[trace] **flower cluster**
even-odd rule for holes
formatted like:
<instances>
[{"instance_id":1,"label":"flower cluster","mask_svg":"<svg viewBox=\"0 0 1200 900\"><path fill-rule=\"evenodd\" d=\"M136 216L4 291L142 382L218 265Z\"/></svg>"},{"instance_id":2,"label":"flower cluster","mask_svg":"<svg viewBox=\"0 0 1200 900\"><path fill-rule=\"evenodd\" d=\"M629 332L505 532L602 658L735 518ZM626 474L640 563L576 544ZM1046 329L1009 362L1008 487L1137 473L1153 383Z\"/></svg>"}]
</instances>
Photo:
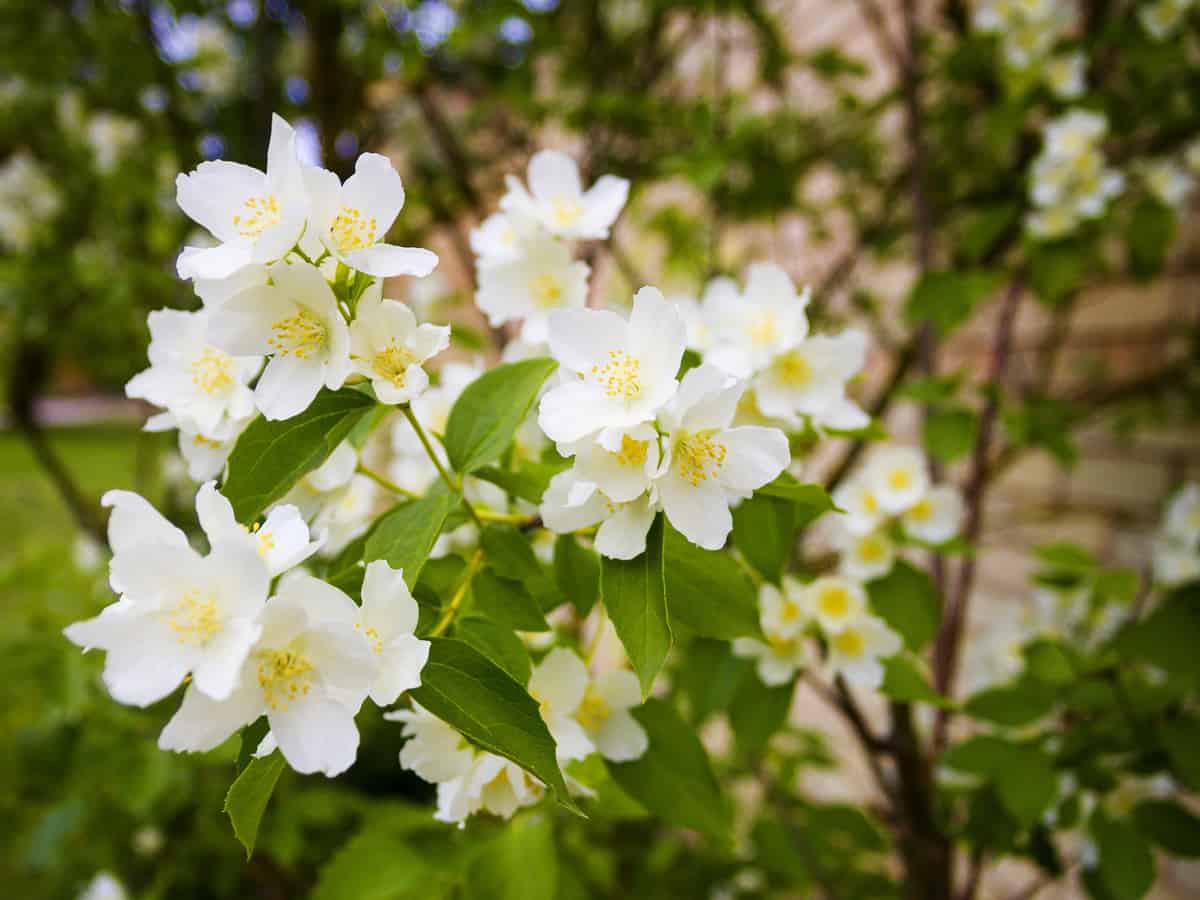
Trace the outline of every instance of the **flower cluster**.
<instances>
[{"instance_id":1,"label":"flower cluster","mask_svg":"<svg viewBox=\"0 0 1200 900\"><path fill-rule=\"evenodd\" d=\"M1072 0L982 0L975 9L974 24L979 31L1000 34L1006 62L1015 69L1025 69L1046 61L1057 42L1076 26L1079 11Z\"/></svg>"},{"instance_id":2,"label":"flower cluster","mask_svg":"<svg viewBox=\"0 0 1200 900\"><path fill-rule=\"evenodd\" d=\"M765 685L787 684L798 670L810 664L813 657L807 641L819 637L826 667L831 675L841 675L850 684L866 688L878 688L883 678L883 660L898 653L902 647L901 638L884 621L870 612L866 592L859 581L840 575L824 575L806 584L786 575L779 588L766 582L759 590L759 616L765 642L752 638L738 638L732 646L736 655L756 660L756 672Z\"/></svg>"},{"instance_id":3,"label":"flower cluster","mask_svg":"<svg viewBox=\"0 0 1200 900\"><path fill-rule=\"evenodd\" d=\"M1031 199L1035 208L1027 218L1027 226L1034 235L1045 238L1055 238L1071 232L1083 221L1102 216L1109 200L1123 192L1125 181L1121 173L1107 166L1100 144L1108 128L1107 120L1102 114L1076 108L1048 123L1045 130L1043 149L1032 165Z\"/></svg>"},{"instance_id":4,"label":"flower cluster","mask_svg":"<svg viewBox=\"0 0 1200 900\"><path fill-rule=\"evenodd\" d=\"M53 182L33 156L24 151L17 151L0 164L0 245L15 251L27 251L37 238L41 228L57 214L61 206L61 197Z\"/></svg>"},{"instance_id":5,"label":"flower cluster","mask_svg":"<svg viewBox=\"0 0 1200 900\"><path fill-rule=\"evenodd\" d=\"M509 175L506 194L500 200L501 211L490 216L471 235L471 247L477 255L478 292L475 300L494 328L514 320L522 323L521 337L527 344L545 344L549 316L554 310L584 307L588 293L589 265L572 257L567 241L605 238L627 199L629 184L625 179L610 175L603 176L591 187L584 191L576 163L559 151L543 150L534 155L528 166L528 187Z\"/></svg>"},{"instance_id":6,"label":"flower cluster","mask_svg":"<svg viewBox=\"0 0 1200 900\"><path fill-rule=\"evenodd\" d=\"M248 530L236 523L232 507L211 482L202 486L196 497L196 512L211 549L202 556L189 545L187 537L137 494L121 491L107 493L103 502L113 510L109 521L110 585L120 598L92 619L68 626L65 636L85 649L98 648L107 652L103 678L114 700L138 706L153 704L187 683L182 704L158 739L162 749L194 752L212 749L264 714L271 728L259 752L278 747L294 770L337 775L354 763L359 739L354 717L368 696L379 705L393 704L402 691L418 686L429 643L414 637L418 609L400 573L379 560L367 566L360 607L343 592L295 568L317 549L298 510L289 504L276 507L258 529ZM282 576L272 594L272 578Z\"/></svg>"},{"instance_id":7,"label":"flower cluster","mask_svg":"<svg viewBox=\"0 0 1200 900\"><path fill-rule=\"evenodd\" d=\"M383 296L383 278L398 275L427 276L438 259L428 250L393 246L382 242L405 201L401 179L385 157L370 153L359 156L354 173L344 184L331 172L298 162L295 131L279 116L274 117L266 172L228 161L207 162L177 179L177 202L216 242L214 246L185 248L177 263L180 276L192 280L204 307L195 313L166 310L151 314L150 368L131 379L126 392L166 410L146 423L149 429L179 429L180 448L195 481L219 475L235 440L257 411L269 419L287 419L307 408L323 386L334 390L351 380L367 380L384 403L403 403L420 395L430 381L421 365L448 346L449 327L420 324L406 305Z\"/></svg>"},{"instance_id":8,"label":"flower cluster","mask_svg":"<svg viewBox=\"0 0 1200 900\"><path fill-rule=\"evenodd\" d=\"M1159 533L1155 541L1154 554L1154 572L1156 580L1162 585L1170 587L1186 583L1200 578L1200 484L1188 483L1176 493L1167 506Z\"/></svg>"}]
</instances>

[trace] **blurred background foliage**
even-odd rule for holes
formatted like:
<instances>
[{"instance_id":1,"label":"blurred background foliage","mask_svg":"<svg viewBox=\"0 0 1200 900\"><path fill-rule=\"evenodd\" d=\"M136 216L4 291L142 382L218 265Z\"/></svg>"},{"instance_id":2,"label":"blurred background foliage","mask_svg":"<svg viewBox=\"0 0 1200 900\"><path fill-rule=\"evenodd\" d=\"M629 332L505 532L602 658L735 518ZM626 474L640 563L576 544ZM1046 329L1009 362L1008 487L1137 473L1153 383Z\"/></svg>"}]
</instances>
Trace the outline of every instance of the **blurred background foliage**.
<instances>
[{"instance_id":1,"label":"blurred background foliage","mask_svg":"<svg viewBox=\"0 0 1200 900\"><path fill-rule=\"evenodd\" d=\"M99 689L96 658L70 653L58 632L108 600L98 548L76 535L99 530L98 493L121 486L169 500L158 462L167 444L124 427L46 429L46 395L116 394L145 361L148 310L198 305L173 263L191 228L174 206L174 174L216 156L261 166L272 111L296 123L306 157L344 175L362 149L387 151L401 169L409 198L392 239L439 249L449 297L468 298L474 278L466 232L493 208L504 179L546 140L573 150L588 181L608 171L631 179L634 193L616 236L591 260L611 297L648 282L697 294L704 279L769 255L815 286L814 326L865 318L880 341L878 386L863 391L881 413L910 374L926 374L907 394L930 408L925 437L944 463L965 459L977 442L975 411L995 397L1002 375L978 359L935 379L929 351L1017 278L1057 322L1089 285L1160 277L1182 216L1135 177L1111 211L1059 241L1030 241L1022 226L1042 125L1079 103L1108 115L1107 158L1131 173L1141 161L1181 154L1200 132L1200 50L1193 24L1178 41L1156 42L1132 25L1133 3L1091 0L1071 41L1090 59L1086 96L1064 103L1033 75L1001 66L996 38L971 29L965 2L860 4L873 52L849 53L836 41L796 41L788 2L648 0L237 0L206 2L0 1L0 373L9 430L0 435L0 613L2 882L9 897L75 897L99 870L117 871L139 898L299 897L327 878L315 897L378 896L353 887L363 867L395 867L392 896L535 897L503 888L496 871L545 864L548 840L558 845L558 897L701 897L736 876L733 857L694 854L686 832L662 832L606 792L593 822L530 813L510 829L465 839L430 822L427 790L397 768L398 731L368 720L357 767L337 784L285 774L253 860L246 864L220 811L235 748L193 760L154 749L165 710L123 710ZM1123 381L1101 365L1068 392L1055 392L1052 357L997 401L1009 454L1038 447L1069 463L1073 427L1118 404L1124 424L1195 419L1198 398L1195 329L1176 334L1154 369ZM768 875L807 897L815 883L839 885L834 897L896 896L887 868L888 842L874 817L851 807L779 795L778 827L761 823L754 837ZM817 733L795 728L761 783L835 765ZM700 666L679 676L697 724L713 689ZM852 273L902 266L912 293ZM812 835L808 858L796 860L794 830ZM831 480L857 457L849 445Z\"/></svg>"}]
</instances>

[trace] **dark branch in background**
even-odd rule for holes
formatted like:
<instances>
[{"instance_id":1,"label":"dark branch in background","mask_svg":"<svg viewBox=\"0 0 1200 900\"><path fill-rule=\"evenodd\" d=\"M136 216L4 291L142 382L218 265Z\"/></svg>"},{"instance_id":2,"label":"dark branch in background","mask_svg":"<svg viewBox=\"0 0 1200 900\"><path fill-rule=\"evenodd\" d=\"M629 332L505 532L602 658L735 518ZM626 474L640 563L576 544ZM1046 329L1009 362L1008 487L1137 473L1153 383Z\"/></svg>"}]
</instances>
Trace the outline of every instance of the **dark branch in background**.
<instances>
[{"instance_id":1,"label":"dark branch in background","mask_svg":"<svg viewBox=\"0 0 1200 900\"><path fill-rule=\"evenodd\" d=\"M1002 300L985 382L990 388L980 418L979 429L964 490L966 514L962 537L971 544L977 541L983 525L983 503L989 468L988 462L1001 403L1001 387L1010 356L1012 334L1019 302L1024 289L1024 276L1019 272L1012 280ZM957 666L970 592L973 586L977 560L972 554L963 561L953 596L948 599L941 628L935 644L933 663L935 686L940 693L948 694L952 686ZM944 745L949 714L939 709L933 744L937 749Z\"/></svg>"},{"instance_id":2,"label":"dark branch in background","mask_svg":"<svg viewBox=\"0 0 1200 900\"><path fill-rule=\"evenodd\" d=\"M875 0L856 0L862 17L868 25L874 40L883 56L896 67L898 71L903 72L908 64L906 53L897 44L888 28L884 14Z\"/></svg>"}]
</instances>

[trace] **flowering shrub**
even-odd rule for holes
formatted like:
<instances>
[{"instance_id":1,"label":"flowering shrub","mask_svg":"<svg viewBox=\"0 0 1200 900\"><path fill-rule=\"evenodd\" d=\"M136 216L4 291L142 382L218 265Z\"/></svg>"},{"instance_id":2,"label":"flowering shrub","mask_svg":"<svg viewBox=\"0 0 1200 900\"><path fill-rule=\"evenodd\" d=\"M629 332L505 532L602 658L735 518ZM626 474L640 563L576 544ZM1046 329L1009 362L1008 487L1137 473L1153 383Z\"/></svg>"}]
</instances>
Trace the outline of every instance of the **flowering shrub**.
<instances>
[{"instance_id":1,"label":"flowering shrub","mask_svg":"<svg viewBox=\"0 0 1200 900\"><path fill-rule=\"evenodd\" d=\"M378 33L411 32L415 53L400 62L438 149L436 166L415 150L404 184L387 156L359 152L351 99L320 124L272 117L264 170L225 160L219 134L203 135L204 161L175 179L176 223L154 194L191 161L160 163L134 196L172 226L144 229L173 251L190 223L175 270L193 308L150 312L149 363L125 388L157 409L145 429L172 433L188 476L182 505L121 489L104 494L110 596L64 632L89 657L64 663L66 693L84 694L92 659L111 700L94 729L75 712L45 727L113 745L150 781L138 820L213 822L217 793L251 862L203 897L250 889L331 900L376 896L961 898L1034 895L1052 881L1077 880L1095 900L1145 897L1164 858L1200 856L1196 640L1200 639L1200 488L1175 491L1143 567L1120 569L1066 541L1037 548L1029 586L1001 606L975 595L986 489L1027 449L1072 462L1072 431L1126 391L1056 395L1055 345L1015 365L1018 309L1031 304L1062 330L1082 289L1118 274L1159 275L1200 166L1189 3L1087 4L988 0L939 6L935 26L900 3L895 24L859 5L896 77L895 92L863 97L858 62L831 45L802 62L836 101L837 116L800 114L788 105L771 31L752 2L727 12L752 32L771 113L737 102L691 106L688 91L630 101L658 64L659 38L690 46L688 4L599 4L564 56L561 116L598 136L572 154L541 149L489 200L462 152L429 84L439 70L507 97L532 26L483 5L372 6L359 22L342 6L263 4L259 52L269 53L272 22L288 16L343 74L386 65ZM64 291L45 276L53 246L84 204L78 185L57 182L43 146L0 163L0 237L33 287ZM165 85L198 92L192 107L155 95L142 101L205 125L236 99L233 32L128 4L183 47ZM749 265L724 273L723 224L795 215L820 239L851 224L855 246L821 283L797 285L782 251L742 252ZM62 102L60 112L92 166L114 182L144 161L136 122ZM904 256L906 304L881 311L868 280L845 292L854 328L827 301L860 254L886 265ZM450 292L420 234L458 226L461 201L479 226L447 243L474 281L469 310L434 302ZM1132 410L1126 428L1194 409L1195 365L1164 348L1160 405ZM988 303L983 366L952 371L938 346ZM699 214L638 205L637 192L655 179L687 181ZM920 406L919 440L889 436L886 409L894 397ZM210 864L174 844L175 875L146 888L172 894ZM36 840L52 843L80 817L69 795L38 823ZM522 159L540 138L501 124L495 160ZM821 794L819 778L861 762L852 800ZM631 226L669 245L662 263L618 244ZM505 74L474 57L483 30L509 45ZM817 205L802 174L828 164L838 186ZM145 826L131 845L138 860L164 852L164 832ZM991 884L1014 859L1032 880L1018 893ZM97 865L89 896L124 897L121 885ZM112 290L94 261L121 258L97 245L77 268ZM807 727L816 703L827 705L842 732ZM653 34L647 58L623 52L625 35ZM703 283L676 294L678 261ZM262 155L233 142L229 157ZM259 15L232 2L228 18Z\"/></svg>"}]
</instances>

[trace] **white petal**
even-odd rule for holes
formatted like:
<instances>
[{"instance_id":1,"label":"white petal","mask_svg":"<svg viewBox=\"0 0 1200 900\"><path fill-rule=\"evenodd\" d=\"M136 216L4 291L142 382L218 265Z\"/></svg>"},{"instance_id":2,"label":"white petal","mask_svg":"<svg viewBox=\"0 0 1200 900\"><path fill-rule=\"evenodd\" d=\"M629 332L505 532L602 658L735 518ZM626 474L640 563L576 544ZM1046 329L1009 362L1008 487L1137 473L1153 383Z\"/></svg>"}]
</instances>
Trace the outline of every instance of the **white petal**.
<instances>
[{"instance_id":1,"label":"white petal","mask_svg":"<svg viewBox=\"0 0 1200 900\"><path fill-rule=\"evenodd\" d=\"M386 639L402 634L414 634L419 614L418 607L403 577L403 569L393 569L385 560L374 560L367 565L362 588L363 614L366 623Z\"/></svg>"},{"instance_id":2,"label":"white petal","mask_svg":"<svg viewBox=\"0 0 1200 900\"><path fill-rule=\"evenodd\" d=\"M547 725L556 744L556 756L560 761L583 760L595 750L592 740L581 724L571 717L563 715L554 715L549 718Z\"/></svg>"},{"instance_id":3,"label":"white petal","mask_svg":"<svg viewBox=\"0 0 1200 900\"><path fill-rule=\"evenodd\" d=\"M246 620L235 620L228 623L205 646L202 658L193 671L193 684L196 689L216 701L228 700L238 686L244 664L252 647L262 633L262 626Z\"/></svg>"},{"instance_id":4,"label":"white petal","mask_svg":"<svg viewBox=\"0 0 1200 900\"><path fill-rule=\"evenodd\" d=\"M330 778L345 771L354 763L359 742L359 735L352 710L337 702L311 693L290 704L288 708L268 711L271 730L288 764L296 771L305 774L321 772Z\"/></svg>"},{"instance_id":5,"label":"white petal","mask_svg":"<svg viewBox=\"0 0 1200 900\"><path fill-rule=\"evenodd\" d=\"M673 468L657 482L664 511L673 526L693 543L707 550L717 550L722 548L732 527L732 520L727 501L720 486L710 479L695 486L679 477Z\"/></svg>"},{"instance_id":6,"label":"white petal","mask_svg":"<svg viewBox=\"0 0 1200 900\"><path fill-rule=\"evenodd\" d=\"M265 418L272 420L284 420L292 417L307 409L319 392L325 380L325 365L312 359L302 360L290 355L273 357L267 365L255 389L255 403Z\"/></svg>"},{"instance_id":7,"label":"white petal","mask_svg":"<svg viewBox=\"0 0 1200 900\"><path fill-rule=\"evenodd\" d=\"M240 237L232 218L240 212L243 201L249 197L263 195L267 189L266 177L261 171L239 163L219 160L201 163L193 172L176 176L176 201L184 213L222 241L234 241ZM202 277L225 277L220 275Z\"/></svg>"},{"instance_id":8,"label":"white petal","mask_svg":"<svg viewBox=\"0 0 1200 900\"><path fill-rule=\"evenodd\" d=\"M215 701L192 686L187 689L180 707L161 732L158 742L159 749L180 752L202 752L216 748L240 729L256 720L263 712L262 703L258 692L251 683L222 701Z\"/></svg>"},{"instance_id":9,"label":"white petal","mask_svg":"<svg viewBox=\"0 0 1200 900\"><path fill-rule=\"evenodd\" d=\"M668 302L657 288L645 285L635 295L628 325L630 352L642 362L642 378L652 382L674 378L679 369L687 341L686 325L675 304Z\"/></svg>"},{"instance_id":10,"label":"white petal","mask_svg":"<svg viewBox=\"0 0 1200 900\"><path fill-rule=\"evenodd\" d=\"M545 704L554 715L571 716L581 703L588 684L588 671L582 660L571 650L564 648L554 648L533 671L529 684L529 691L536 699Z\"/></svg>"},{"instance_id":11,"label":"white petal","mask_svg":"<svg viewBox=\"0 0 1200 900\"><path fill-rule=\"evenodd\" d=\"M720 471L719 478L724 485L737 492L749 493L772 481L785 469L790 461L790 452L787 438L780 429L755 426L742 426L719 433L719 441L726 446L726 457Z\"/></svg>"},{"instance_id":12,"label":"white petal","mask_svg":"<svg viewBox=\"0 0 1200 900\"><path fill-rule=\"evenodd\" d=\"M578 168L573 159L561 152L547 149L538 152L531 158L528 168L528 177L530 189L535 197L540 201L552 201L559 197L571 199L580 197L582 189Z\"/></svg>"},{"instance_id":13,"label":"white petal","mask_svg":"<svg viewBox=\"0 0 1200 900\"><path fill-rule=\"evenodd\" d=\"M601 728L592 735L598 750L606 759L616 762L629 761L641 757L648 747L648 738L644 729L629 712L622 710L613 710L605 719Z\"/></svg>"},{"instance_id":14,"label":"white petal","mask_svg":"<svg viewBox=\"0 0 1200 900\"><path fill-rule=\"evenodd\" d=\"M608 423L606 414L610 405L597 385L581 381L568 381L554 387L544 395L539 405L538 424L551 440L560 443L574 442L594 432Z\"/></svg>"},{"instance_id":15,"label":"white petal","mask_svg":"<svg viewBox=\"0 0 1200 900\"><path fill-rule=\"evenodd\" d=\"M551 354L566 368L581 373L587 373L594 365L602 365L608 360L610 351L626 348L629 327L625 320L615 313L605 310L569 309L552 311L549 318L549 342Z\"/></svg>"},{"instance_id":16,"label":"white petal","mask_svg":"<svg viewBox=\"0 0 1200 900\"><path fill-rule=\"evenodd\" d=\"M164 517L146 500L136 493L120 490L110 490L101 499L101 505L112 509L108 524L108 538L110 547L115 554L131 550L142 544L161 544L185 549L188 545L186 535Z\"/></svg>"},{"instance_id":17,"label":"white petal","mask_svg":"<svg viewBox=\"0 0 1200 900\"><path fill-rule=\"evenodd\" d=\"M603 699L611 710L626 710L642 703L640 684L636 675L631 671L624 669L615 669L597 676L593 681L592 690L596 695Z\"/></svg>"},{"instance_id":18,"label":"white petal","mask_svg":"<svg viewBox=\"0 0 1200 900\"><path fill-rule=\"evenodd\" d=\"M380 672L370 687L370 697L375 704L381 707L393 704L402 692L421 686L421 673L428 659L431 643L409 634L399 634L384 649Z\"/></svg>"},{"instance_id":19,"label":"white petal","mask_svg":"<svg viewBox=\"0 0 1200 900\"><path fill-rule=\"evenodd\" d=\"M349 265L378 278L401 276L423 277L429 275L436 267L439 261L437 255L431 251L421 248L404 247L386 244L376 244L369 247L346 254L346 259Z\"/></svg>"},{"instance_id":20,"label":"white petal","mask_svg":"<svg viewBox=\"0 0 1200 900\"><path fill-rule=\"evenodd\" d=\"M583 195L584 215L581 225L588 235L600 238L606 237L609 229L623 208L627 200L630 184L626 179L610 175L605 175L598 179L592 187Z\"/></svg>"},{"instance_id":21,"label":"white petal","mask_svg":"<svg viewBox=\"0 0 1200 900\"><path fill-rule=\"evenodd\" d=\"M215 481L210 480L202 485L196 494L195 503L198 520L210 543L242 536L246 533L237 522L230 502L217 489Z\"/></svg>"},{"instance_id":22,"label":"white petal","mask_svg":"<svg viewBox=\"0 0 1200 900\"><path fill-rule=\"evenodd\" d=\"M648 531L653 523L656 510L647 499L641 499L623 506L612 516L602 523L596 534L595 545L597 550L601 555L615 559L633 559L645 550Z\"/></svg>"},{"instance_id":23,"label":"white petal","mask_svg":"<svg viewBox=\"0 0 1200 900\"><path fill-rule=\"evenodd\" d=\"M405 195L401 179L388 158L376 153L362 153L357 160L354 174L347 179L341 190L341 204L346 207L357 208L365 218L374 218L376 225L375 241L380 241L391 227L404 203ZM399 272L390 274L416 274Z\"/></svg>"}]
</instances>

